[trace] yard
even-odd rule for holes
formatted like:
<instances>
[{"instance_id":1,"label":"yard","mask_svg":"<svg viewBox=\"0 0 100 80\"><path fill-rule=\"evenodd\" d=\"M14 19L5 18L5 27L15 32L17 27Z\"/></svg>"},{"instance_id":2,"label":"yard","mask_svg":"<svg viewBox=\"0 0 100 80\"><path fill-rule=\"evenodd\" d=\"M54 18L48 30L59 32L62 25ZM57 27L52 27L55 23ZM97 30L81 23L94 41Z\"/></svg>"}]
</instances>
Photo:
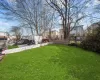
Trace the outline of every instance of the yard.
<instances>
[{"instance_id":1,"label":"yard","mask_svg":"<svg viewBox=\"0 0 100 80\"><path fill-rule=\"evenodd\" d=\"M9 44L8 49L19 48L17 47L19 46L15 45L10 46Z\"/></svg>"},{"instance_id":2,"label":"yard","mask_svg":"<svg viewBox=\"0 0 100 80\"><path fill-rule=\"evenodd\" d=\"M38 48L25 51L14 54L12 54L6 55L4 59L0 63L0 80L100 80L100 55L99 55L95 53L83 50L79 48L72 47L61 45L50 45L46 46Z\"/></svg>"}]
</instances>

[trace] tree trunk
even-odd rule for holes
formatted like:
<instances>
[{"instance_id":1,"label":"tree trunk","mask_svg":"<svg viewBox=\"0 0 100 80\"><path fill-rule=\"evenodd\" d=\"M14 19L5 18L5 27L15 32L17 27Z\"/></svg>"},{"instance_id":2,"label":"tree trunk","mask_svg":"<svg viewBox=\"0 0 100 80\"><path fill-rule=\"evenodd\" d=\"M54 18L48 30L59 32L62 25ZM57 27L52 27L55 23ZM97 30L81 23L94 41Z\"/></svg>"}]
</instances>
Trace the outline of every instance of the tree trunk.
<instances>
[{"instance_id":1,"label":"tree trunk","mask_svg":"<svg viewBox=\"0 0 100 80\"><path fill-rule=\"evenodd\" d=\"M68 45L70 42L70 32L68 30L67 34L67 38L66 39Z\"/></svg>"},{"instance_id":2,"label":"tree trunk","mask_svg":"<svg viewBox=\"0 0 100 80\"><path fill-rule=\"evenodd\" d=\"M49 38L51 41L51 29L49 29Z\"/></svg>"},{"instance_id":3,"label":"tree trunk","mask_svg":"<svg viewBox=\"0 0 100 80\"><path fill-rule=\"evenodd\" d=\"M66 25L66 21L63 17L62 23L63 27L63 39L66 40L67 36L67 30Z\"/></svg>"},{"instance_id":4,"label":"tree trunk","mask_svg":"<svg viewBox=\"0 0 100 80\"><path fill-rule=\"evenodd\" d=\"M68 39L67 38L67 35L66 26L64 29L64 40Z\"/></svg>"}]
</instances>

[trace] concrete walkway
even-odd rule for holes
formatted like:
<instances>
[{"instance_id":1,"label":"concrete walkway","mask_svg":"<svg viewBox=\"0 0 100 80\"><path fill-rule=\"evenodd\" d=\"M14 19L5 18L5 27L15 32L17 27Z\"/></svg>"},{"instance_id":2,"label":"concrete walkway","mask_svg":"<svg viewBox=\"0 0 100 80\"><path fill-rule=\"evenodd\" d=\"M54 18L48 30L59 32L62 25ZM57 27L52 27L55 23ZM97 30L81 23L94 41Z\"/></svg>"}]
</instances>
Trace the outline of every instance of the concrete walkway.
<instances>
[{"instance_id":1,"label":"concrete walkway","mask_svg":"<svg viewBox=\"0 0 100 80\"><path fill-rule=\"evenodd\" d=\"M45 43L34 45L28 46L17 48L6 50L1 53L5 54L10 54L23 51L26 50L34 48L36 48L50 44L52 44L52 42L48 42L50 43Z\"/></svg>"}]
</instances>

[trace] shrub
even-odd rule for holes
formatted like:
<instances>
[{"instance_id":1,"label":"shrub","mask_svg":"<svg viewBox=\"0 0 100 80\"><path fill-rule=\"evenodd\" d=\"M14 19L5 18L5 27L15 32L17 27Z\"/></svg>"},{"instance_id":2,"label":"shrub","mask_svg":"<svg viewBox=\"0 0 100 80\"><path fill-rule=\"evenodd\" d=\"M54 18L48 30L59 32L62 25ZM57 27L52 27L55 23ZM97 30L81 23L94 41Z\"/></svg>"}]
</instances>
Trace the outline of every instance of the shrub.
<instances>
[{"instance_id":1,"label":"shrub","mask_svg":"<svg viewBox=\"0 0 100 80\"><path fill-rule=\"evenodd\" d=\"M82 48L96 52L100 53L100 26L98 27L91 32L93 33L88 34L86 38L82 41L81 46Z\"/></svg>"},{"instance_id":2,"label":"shrub","mask_svg":"<svg viewBox=\"0 0 100 80\"><path fill-rule=\"evenodd\" d=\"M80 44L76 43L72 43L68 44L68 46L80 47Z\"/></svg>"},{"instance_id":3,"label":"shrub","mask_svg":"<svg viewBox=\"0 0 100 80\"><path fill-rule=\"evenodd\" d=\"M68 46L77 46L77 44L75 43L72 43L68 44Z\"/></svg>"}]
</instances>

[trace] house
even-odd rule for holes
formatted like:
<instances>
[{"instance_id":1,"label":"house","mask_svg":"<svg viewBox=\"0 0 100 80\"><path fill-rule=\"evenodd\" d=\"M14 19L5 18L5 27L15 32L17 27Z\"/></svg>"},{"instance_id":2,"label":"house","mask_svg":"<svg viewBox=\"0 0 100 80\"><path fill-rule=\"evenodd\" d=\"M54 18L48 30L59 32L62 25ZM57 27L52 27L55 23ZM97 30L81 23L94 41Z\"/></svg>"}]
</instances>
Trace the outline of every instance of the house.
<instances>
[{"instance_id":1,"label":"house","mask_svg":"<svg viewBox=\"0 0 100 80\"><path fill-rule=\"evenodd\" d=\"M51 30L53 31L45 31L47 32L43 33L43 36L42 34L43 38L47 38L50 39L48 38L55 39L59 38L59 31L55 30Z\"/></svg>"},{"instance_id":2,"label":"house","mask_svg":"<svg viewBox=\"0 0 100 80\"><path fill-rule=\"evenodd\" d=\"M64 38L63 29L59 29L59 31L55 30L50 31L52 32L47 31L44 33L43 34L43 38L49 38L50 33L51 35L51 39L58 39L63 40ZM80 26L76 26L70 33L73 37L74 36L82 37L84 33L83 25L78 25Z\"/></svg>"},{"instance_id":3,"label":"house","mask_svg":"<svg viewBox=\"0 0 100 80\"><path fill-rule=\"evenodd\" d=\"M0 32L0 40L7 39L7 33L3 32Z\"/></svg>"},{"instance_id":4,"label":"house","mask_svg":"<svg viewBox=\"0 0 100 80\"><path fill-rule=\"evenodd\" d=\"M80 26L76 26L70 33L71 36L80 36L78 37L83 36L84 32L83 25L78 25ZM64 35L63 34L63 29L60 29L59 32L60 39L63 39Z\"/></svg>"},{"instance_id":5,"label":"house","mask_svg":"<svg viewBox=\"0 0 100 80\"><path fill-rule=\"evenodd\" d=\"M94 23L87 28L87 33L93 33L93 30L98 27L100 26L100 22L96 22L98 23Z\"/></svg>"},{"instance_id":6,"label":"house","mask_svg":"<svg viewBox=\"0 0 100 80\"><path fill-rule=\"evenodd\" d=\"M43 39L48 38L49 38L50 32L48 31L46 31L42 34L43 38Z\"/></svg>"},{"instance_id":7,"label":"house","mask_svg":"<svg viewBox=\"0 0 100 80\"><path fill-rule=\"evenodd\" d=\"M83 25L78 25L80 26L76 26L70 33L71 35L76 36L83 36L84 32Z\"/></svg>"},{"instance_id":8,"label":"house","mask_svg":"<svg viewBox=\"0 0 100 80\"><path fill-rule=\"evenodd\" d=\"M54 39L58 39L59 37L59 31L55 30L51 31L51 38Z\"/></svg>"},{"instance_id":9,"label":"house","mask_svg":"<svg viewBox=\"0 0 100 80\"><path fill-rule=\"evenodd\" d=\"M64 38L63 29L59 29L59 39L63 40L62 39Z\"/></svg>"},{"instance_id":10,"label":"house","mask_svg":"<svg viewBox=\"0 0 100 80\"><path fill-rule=\"evenodd\" d=\"M0 50L2 48L6 48L7 40L8 40L7 35L5 32L0 32Z\"/></svg>"}]
</instances>

